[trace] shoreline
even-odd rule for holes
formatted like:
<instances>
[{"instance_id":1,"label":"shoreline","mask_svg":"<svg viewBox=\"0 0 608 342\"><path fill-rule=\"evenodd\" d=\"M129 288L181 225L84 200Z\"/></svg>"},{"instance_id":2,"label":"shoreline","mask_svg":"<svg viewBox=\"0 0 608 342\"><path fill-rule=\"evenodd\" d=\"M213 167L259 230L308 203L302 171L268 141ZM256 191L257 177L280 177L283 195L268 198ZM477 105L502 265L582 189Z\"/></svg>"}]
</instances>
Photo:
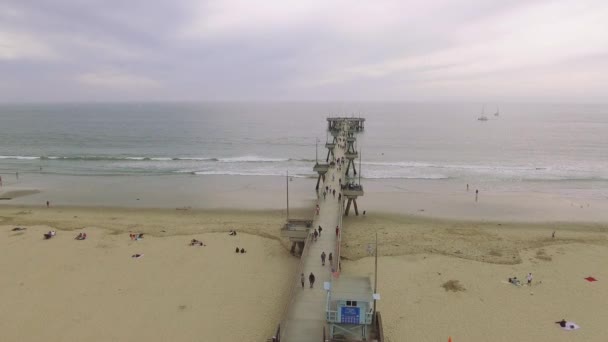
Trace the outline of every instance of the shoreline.
<instances>
[{"instance_id":1,"label":"shoreline","mask_svg":"<svg viewBox=\"0 0 608 342\"><path fill-rule=\"evenodd\" d=\"M608 193L604 194L603 188L595 189L591 184L560 184L559 189L542 184L538 187L524 188L528 183L489 185L484 183L472 184L470 191L466 191L464 184L447 180L367 180L363 183L365 195L358 200L360 211L412 215L412 216L453 220L501 222L582 222L597 223L608 222ZM117 207L132 208L187 208L206 209L285 210L286 186L284 177L262 176L206 176L100 177L96 176L84 177L49 175L37 175L32 178L21 178L18 183L8 183L1 189L0 198L10 194L21 195L10 200L0 201L1 205L44 205L48 199L52 206ZM290 193L290 206L296 208L312 208L316 199L315 179L293 178L289 181ZM475 201L475 188L480 190L479 199Z\"/></svg>"}]
</instances>

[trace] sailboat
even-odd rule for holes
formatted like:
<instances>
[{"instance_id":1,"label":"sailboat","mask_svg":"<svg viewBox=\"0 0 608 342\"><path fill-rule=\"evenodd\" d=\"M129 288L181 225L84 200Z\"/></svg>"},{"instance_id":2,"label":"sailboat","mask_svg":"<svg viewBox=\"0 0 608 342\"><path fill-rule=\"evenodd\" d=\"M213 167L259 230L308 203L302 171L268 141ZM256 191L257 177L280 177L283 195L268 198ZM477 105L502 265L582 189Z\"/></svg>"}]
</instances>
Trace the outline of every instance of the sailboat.
<instances>
[{"instance_id":1,"label":"sailboat","mask_svg":"<svg viewBox=\"0 0 608 342\"><path fill-rule=\"evenodd\" d=\"M497 110L494 114L494 116L498 117L500 114L498 106L497 105Z\"/></svg>"},{"instance_id":2,"label":"sailboat","mask_svg":"<svg viewBox=\"0 0 608 342\"><path fill-rule=\"evenodd\" d=\"M485 114L485 104L482 108L482 112L480 117L476 120L481 121L488 121L487 115L486 117Z\"/></svg>"}]
</instances>

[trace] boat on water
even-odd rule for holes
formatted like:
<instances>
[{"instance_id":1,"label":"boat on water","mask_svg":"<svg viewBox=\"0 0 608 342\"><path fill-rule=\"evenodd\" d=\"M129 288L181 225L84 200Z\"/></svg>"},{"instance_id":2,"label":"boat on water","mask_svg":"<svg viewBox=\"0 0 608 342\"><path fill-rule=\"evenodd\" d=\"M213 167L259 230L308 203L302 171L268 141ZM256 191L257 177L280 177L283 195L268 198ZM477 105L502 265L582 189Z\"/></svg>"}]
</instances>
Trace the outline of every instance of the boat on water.
<instances>
[{"instance_id":1,"label":"boat on water","mask_svg":"<svg viewBox=\"0 0 608 342\"><path fill-rule=\"evenodd\" d=\"M476 120L481 121L488 121L487 115L486 117L485 114L485 106L483 106L482 109L481 116Z\"/></svg>"}]
</instances>

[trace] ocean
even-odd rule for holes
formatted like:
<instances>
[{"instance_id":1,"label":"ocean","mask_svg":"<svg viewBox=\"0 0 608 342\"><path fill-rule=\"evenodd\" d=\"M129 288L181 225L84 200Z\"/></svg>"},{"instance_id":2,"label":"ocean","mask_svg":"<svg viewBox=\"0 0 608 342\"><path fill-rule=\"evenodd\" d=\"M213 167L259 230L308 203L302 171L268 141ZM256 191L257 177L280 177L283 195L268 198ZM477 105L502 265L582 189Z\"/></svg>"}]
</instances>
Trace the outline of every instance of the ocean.
<instances>
[{"instance_id":1,"label":"ocean","mask_svg":"<svg viewBox=\"0 0 608 342\"><path fill-rule=\"evenodd\" d=\"M316 159L325 160L328 116L360 116L366 118L365 131L358 136L357 148L361 154L362 179L392 179L449 180L460 182L482 181L506 188L522 186L529 182L552 184L559 182L572 182L604 191L608 182L608 105L540 104L500 104L500 116L493 115L499 106L487 104L485 111L489 121L478 121L482 108L481 104L355 103L179 103L79 104L0 104L0 173L95 176L176 175L188 174L203 177L208 175L279 176L314 177L312 167Z\"/></svg>"}]
</instances>

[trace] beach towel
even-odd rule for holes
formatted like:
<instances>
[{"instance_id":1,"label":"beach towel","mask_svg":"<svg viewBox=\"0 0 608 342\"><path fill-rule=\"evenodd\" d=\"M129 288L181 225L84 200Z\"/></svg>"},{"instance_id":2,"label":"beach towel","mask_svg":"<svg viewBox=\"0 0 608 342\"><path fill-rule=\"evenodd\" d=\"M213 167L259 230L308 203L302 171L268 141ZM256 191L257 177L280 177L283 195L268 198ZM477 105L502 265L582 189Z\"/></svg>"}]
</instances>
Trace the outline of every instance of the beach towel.
<instances>
[{"instance_id":1,"label":"beach towel","mask_svg":"<svg viewBox=\"0 0 608 342\"><path fill-rule=\"evenodd\" d=\"M561 328L568 331L575 330L576 330L580 328L576 323L567 321L569 322L566 322L566 326L564 327Z\"/></svg>"},{"instance_id":2,"label":"beach towel","mask_svg":"<svg viewBox=\"0 0 608 342\"><path fill-rule=\"evenodd\" d=\"M583 278L589 282L593 282L597 281L597 279L593 277L590 276L586 278Z\"/></svg>"}]
</instances>

